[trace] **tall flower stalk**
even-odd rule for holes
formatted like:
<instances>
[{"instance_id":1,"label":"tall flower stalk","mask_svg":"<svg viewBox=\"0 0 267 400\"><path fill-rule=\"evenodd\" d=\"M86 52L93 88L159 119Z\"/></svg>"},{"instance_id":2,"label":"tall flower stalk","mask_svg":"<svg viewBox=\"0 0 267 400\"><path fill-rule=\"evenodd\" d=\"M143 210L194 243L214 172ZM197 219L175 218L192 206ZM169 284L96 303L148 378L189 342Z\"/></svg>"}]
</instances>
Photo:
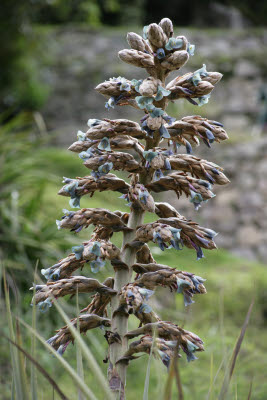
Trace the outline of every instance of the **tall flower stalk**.
<instances>
[{"instance_id":1,"label":"tall flower stalk","mask_svg":"<svg viewBox=\"0 0 267 400\"><path fill-rule=\"evenodd\" d=\"M177 348L191 361L196 359L196 353L204 350L202 340L195 334L185 330L174 323L162 321L149 304L149 299L159 285L183 295L185 307L192 304L194 295L206 293L204 279L191 273L156 263L147 244L152 241L163 251L170 248L180 250L185 246L196 251L197 259L203 258L203 249L211 250L217 247L214 242L215 232L187 219L168 203L156 203L153 198L152 192L174 191L178 197L185 195L196 209L213 197L212 184L224 185L229 182L220 166L192 155L193 149L202 142L210 148L212 143L227 139L227 135L221 124L196 115L177 120L166 113L168 102L184 99L197 106L206 104L215 85L223 76L217 72L208 72L205 65L194 72L179 76L166 83L169 74L180 69L194 53L195 47L183 36L174 37L172 21L165 17L158 25L154 23L144 27L143 38L135 33L128 33L127 39L131 49L119 51L119 58L123 61L146 70L149 76L141 80L116 77L97 85L96 90L107 98L106 109L128 105L146 113L139 123L124 119L89 119L87 132L78 131L78 140L71 145L69 150L78 153L91 174L81 178L64 178L64 185L58 194L70 197L70 207L79 211L63 210L64 215L57 223L59 229L69 229L77 233L91 225L96 226L89 240L73 248L71 254L41 272L48 281L46 285L36 285L35 301L43 312L52 306L53 299L69 294L82 293L95 293L89 305L81 311L81 317L72 319L72 324L83 332L98 327L105 329L105 335L108 345L108 377L111 390L119 395L120 399L125 399L126 370L129 363L140 353L151 353L168 367ZM126 213L99 208L79 208L82 196L105 190L117 191L130 207L130 213ZM64 326L48 342L62 355L70 342L74 340L68 326ZM102 284L93 277L105 264L108 259L114 270L114 277L109 277ZM128 332L128 318L132 313L140 322L139 328ZM110 240L115 232L123 232L123 242L120 250ZM114 170L128 171L129 183L110 172ZM143 224L145 212L156 214L155 222ZM72 274L79 269L91 277L79 276ZM177 153L180 147L185 150L186 154ZM85 266L90 263L91 275ZM129 340L140 336L137 340L130 343Z\"/></svg>"}]
</instances>

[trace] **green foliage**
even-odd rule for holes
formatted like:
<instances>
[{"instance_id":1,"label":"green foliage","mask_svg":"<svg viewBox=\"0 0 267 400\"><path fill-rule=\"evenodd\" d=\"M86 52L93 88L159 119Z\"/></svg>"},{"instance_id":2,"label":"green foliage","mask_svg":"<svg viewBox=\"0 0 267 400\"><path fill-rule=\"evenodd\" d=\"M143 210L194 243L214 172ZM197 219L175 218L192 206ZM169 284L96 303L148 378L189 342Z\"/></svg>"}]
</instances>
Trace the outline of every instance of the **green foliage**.
<instances>
[{"instance_id":1,"label":"green foliage","mask_svg":"<svg viewBox=\"0 0 267 400\"><path fill-rule=\"evenodd\" d=\"M54 240L53 235L55 230L52 218L47 218L45 207L45 195L48 185L59 180L55 176L52 169L44 170L41 165L47 162L47 154L42 154L41 147L48 139L43 139L34 131L30 114L21 114L0 126L0 167L1 171L0 184L0 257L8 271L15 270L17 275L17 283L21 286L26 288L31 280L36 259L47 265L56 257L61 257L61 250L66 249L66 241L59 237Z\"/></svg>"},{"instance_id":2,"label":"green foliage","mask_svg":"<svg viewBox=\"0 0 267 400\"><path fill-rule=\"evenodd\" d=\"M38 61L41 49L39 38L31 29L32 8L30 2L26 0L1 0L0 27L0 33L2 41L1 52L0 96L1 94L0 106L0 110L12 107L12 109L21 109L34 110L39 109L44 103L48 94L48 90L42 82L40 72L39 63Z\"/></svg>"}]
</instances>

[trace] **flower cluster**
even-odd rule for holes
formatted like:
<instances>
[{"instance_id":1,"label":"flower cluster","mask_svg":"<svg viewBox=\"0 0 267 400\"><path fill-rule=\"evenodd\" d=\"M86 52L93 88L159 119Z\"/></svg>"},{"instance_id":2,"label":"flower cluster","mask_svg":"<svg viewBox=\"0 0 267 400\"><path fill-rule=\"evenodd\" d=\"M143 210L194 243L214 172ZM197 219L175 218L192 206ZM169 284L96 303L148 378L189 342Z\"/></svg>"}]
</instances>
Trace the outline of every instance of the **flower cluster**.
<instances>
[{"instance_id":1,"label":"flower cluster","mask_svg":"<svg viewBox=\"0 0 267 400\"><path fill-rule=\"evenodd\" d=\"M205 279L192 273L156 263L147 243L153 242L163 251L170 248L182 250L184 246L196 251L197 260L204 257L203 249L209 250L216 249L214 239L217 233L186 218L168 203L154 201L153 193L174 191L178 198L182 195L188 197L196 210L214 196L212 185L224 185L229 182L221 167L216 164L192 155L194 148L202 142L210 148L213 143L228 139L221 123L196 115L185 117L178 121L165 111L169 103L183 98L197 107L206 104L215 86L223 76L219 72L208 72L205 64L196 71L177 76L168 83L166 79L172 71L179 70L194 54L195 46L189 43L186 37L174 35L172 23L167 17L144 28L143 36L130 32L127 37L130 48L119 51L119 58L126 63L145 69L149 75L143 79L129 79L120 76L109 79L96 87L97 92L106 97L105 109L128 105L145 114L138 123L127 119L89 119L87 132L78 131L77 140L69 147L91 171L89 176L64 179L59 195L70 197L69 206L80 210L63 210L63 217L56 222L59 229L67 229L78 234L83 228L93 225L94 229L89 239L72 248L72 253L55 264L41 271L48 283L35 286L34 300L42 313L47 311L58 297L85 292L85 297L94 293L89 304L81 311L82 315L72 320L72 326L77 327L78 320L81 334L95 328L108 328L105 335L109 348L108 355L109 366L108 377L111 389L124 400L125 368L140 353L152 354L168 367L173 356L184 352L188 361L196 360L196 353L204 350L202 340L196 335L183 329L174 323L163 321L151 307L149 298L159 286L183 296L185 306L191 305L195 295L206 293ZM117 191L130 207L129 213L101 208L80 208L81 198L87 195L91 196L97 191ZM47 342L62 355L68 346L74 339L68 326L64 326ZM105 266L106 260L110 261L116 277L109 277L102 283L92 277L82 276L83 267L89 263L93 275ZM140 322L139 328L127 332L127 318L133 314ZM123 238L121 250L110 241L115 232L121 232ZM110 170L128 172L129 183L113 174ZM149 223L143 223L145 211L151 213ZM177 149L184 145L186 154L178 154ZM129 340L141 335L141 339L126 345ZM135 271L135 277L131 281L131 271ZM73 274L79 269L79 275Z\"/></svg>"}]
</instances>

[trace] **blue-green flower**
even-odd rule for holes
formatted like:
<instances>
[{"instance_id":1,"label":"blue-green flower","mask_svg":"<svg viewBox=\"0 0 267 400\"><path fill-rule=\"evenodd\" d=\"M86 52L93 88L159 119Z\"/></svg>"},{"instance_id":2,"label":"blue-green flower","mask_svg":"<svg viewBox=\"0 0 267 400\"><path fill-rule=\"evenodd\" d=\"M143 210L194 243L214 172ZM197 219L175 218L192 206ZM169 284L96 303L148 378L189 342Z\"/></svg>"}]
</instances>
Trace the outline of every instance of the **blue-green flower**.
<instances>
[{"instance_id":1,"label":"blue-green flower","mask_svg":"<svg viewBox=\"0 0 267 400\"><path fill-rule=\"evenodd\" d=\"M97 241L96 240L90 248L90 253L91 253L99 257L100 255L101 257L101 243Z\"/></svg>"},{"instance_id":2,"label":"blue-green flower","mask_svg":"<svg viewBox=\"0 0 267 400\"><path fill-rule=\"evenodd\" d=\"M184 246L183 245L180 237L180 233L181 229L177 229L177 228L170 227L170 231L171 229L173 239L170 241L173 248L175 248L177 250L182 250L182 248L180 248L180 245Z\"/></svg>"},{"instance_id":3,"label":"blue-green flower","mask_svg":"<svg viewBox=\"0 0 267 400\"><path fill-rule=\"evenodd\" d=\"M99 257L97 257L97 259L93 261L90 262L91 270L94 274L95 273L99 272L100 269L104 267L105 263L105 261L104 261Z\"/></svg>"},{"instance_id":4,"label":"blue-green flower","mask_svg":"<svg viewBox=\"0 0 267 400\"><path fill-rule=\"evenodd\" d=\"M201 77L207 77L209 75L207 71L206 66L204 63L203 66L199 69L194 72L195 73L199 73Z\"/></svg>"},{"instance_id":5,"label":"blue-green flower","mask_svg":"<svg viewBox=\"0 0 267 400\"><path fill-rule=\"evenodd\" d=\"M151 112L148 110L150 113L150 115L152 118L156 118L161 116L164 115L165 111L160 108L158 108L154 107Z\"/></svg>"},{"instance_id":6,"label":"blue-green flower","mask_svg":"<svg viewBox=\"0 0 267 400\"><path fill-rule=\"evenodd\" d=\"M111 162L107 162L109 163L106 163L99 167L98 170L101 174L107 174L113 167L113 163Z\"/></svg>"},{"instance_id":7,"label":"blue-green flower","mask_svg":"<svg viewBox=\"0 0 267 400\"><path fill-rule=\"evenodd\" d=\"M70 201L69 199L69 204L71 208L80 208L80 196L74 195L76 196L71 197Z\"/></svg>"},{"instance_id":8,"label":"blue-green flower","mask_svg":"<svg viewBox=\"0 0 267 400\"><path fill-rule=\"evenodd\" d=\"M146 109L150 114L156 107L153 105L155 104L149 104L150 105L147 105ZM145 123L147 122L146 120Z\"/></svg>"},{"instance_id":9,"label":"blue-green flower","mask_svg":"<svg viewBox=\"0 0 267 400\"><path fill-rule=\"evenodd\" d=\"M85 161L94 156L91 149L89 148L88 150L84 151L83 151L78 154L79 158Z\"/></svg>"},{"instance_id":10,"label":"blue-green flower","mask_svg":"<svg viewBox=\"0 0 267 400\"><path fill-rule=\"evenodd\" d=\"M169 124L167 125L172 125L176 120L177 119L166 114L163 116L163 119Z\"/></svg>"},{"instance_id":11,"label":"blue-green flower","mask_svg":"<svg viewBox=\"0 0 267 400\"><path fill-rule=\"evenodd\" d=\"M146 189L144 190L138 190L138 198L141 203L145 205L147 204L147 200L149 196L149 194L147 190Z\"/></svg>"},{"instance_id":12,"label":"blue-green flower","mask_svg":"<svg viewBox=\"0 0 267 400\"><path fill-rule=\"evenodd\" d=\"M157 57L159 59L164 59L165 57L165 52L163 48L161 48L157 49L157 53L156 51Z\"/></svg>"},{"instance_id":13,"label":"blue-green flower","mask_svg":"<svg viewBox=\"0 0 267 400\"><path fill-rule=\"evenodd\" d=\"M187 280L181 279L177 277L176 279L177 281L177 291L175 292L179 293L183 293L184 290L189 289L191 285L190 284Z\"/></svg>"},{"instance_id":14,"label":"blue-green flower","mask_svg":"<svg viewBox=\"0 0 267 400\"><path fill-rule=\"evenodd\" d=\"M148 26L144 26L143 29L143 38L146 40L148 37L147 33L148 35L149 24Z\"/></svg>"},{"instance_id":15,"label":"blue-green flower","mask_svg":"<svg viewBox=\"0 0 267 400\"><path fill-rule=\"evenodd\" d=\"M62 211L64 215L65 216L69 217L73 216L74 212L72 211L70 211L66 209L62 209Z\"/></svg>"},{"instance_id":16,"label":"blue-green flower","mask_svg":"<svg viewBox=\"0 0 267 400\"><path fill-rule=\"evenodd\" d=\"M150 305L143 303L139 308L138 312L139 310L139 312L148 313L152 312L152 309Z\"/></svg>"},{"instance_id":17,"label":"blue-green flower","mask_svg":"<svg viewBox=\"0 0 267 400\"><path fill-rule=\"evenodd\" d=\"M169 368L170 364L170 360L171 360L169 355L162 351L163 350L157 349L157 351L164 365L168 368Z\"/></svg>"},{"instance_id":18,"label":"blue-green flower","mask_svg":"<svg viewBox=\"0 0 267 400\"><path fill-rule=\"evenodd\" d=\"M164 161L166 171L167 170L171 170L171 166L170 162L168 158L167 157Z\"/></svg>"},{"instance_id":19,"label":"blue-green flower","mask_svg":"<svg viewBox=\"0 0 267 400\"><path fill-rule=\"evenodd\" d=\"M207 280L205 279L204 279L198 276L195 276L191 277L191 279L197 291L198 291L198 289L199 285L205 282Z\"/></svg>"},{"instance_id":20,"label":"blue-green flower","mask_svg":"<svg viewBox=\"0 0 267 400\"><path fill-rule=\"evenodd\" d=\"M201 78L209 76L208 75L208 73L206 69L206 65L204 64L203 63L203 67L199 69L194 72L192 77L191 79L194 85L195 86L199 85L198 84L201 80Z\"/></svg>"},{"instance_id":21,"label":"blue-green flower","mask_svg":"<svg viewBox=\"0 0 267 400\"><path fill-rule=\"evenodd\" d=\"M170 51L175 49L176 50L182 47L184 42L183 43L183 39L179 38L170 38L165 46L166 49Z\"/></svg>"},{"instance_id":22,"label":"blue-green flower","mask_svg":"<svg viewBox=\"0 0 267 400\"><path fill-rule=\"evenodd\" d=\"M154 292L155 291L144 288L140 288L138 289L140 294L146 299L144 300L148 300L154 293Z\"/></svg>"},{"instance_id":23,"label":"blue-green flower","mask_svg":"<svg viewBox=\"0 0 267 400\"><path fill-rule=\"evenodd\" d=\"M187 360L188 362L196 360L197 358L194 354L195 351L198 350L199 347L197 346L193 343L187 339L187 348L185 352L187 356Z\"/></svg>"},{"instance_id":24,"label":"blue-green flower","mask_svg":"<svg viewBox=\"0 0 267 400\"><path fill-rule=\"evenodd\" d=\"M148 151L144 151L143 153L143 157L146 158L144 159L150 162L159 154L158 152Z\"/></svg>"},{"instance_id":25,"label":"blue-green flower","mask_svg":"<svg viewBox=\"0 0 267 400\"><path fill-rule=\"evenodd\" d=\"M72 248L72 252L74 252L75 256L76 259L79 260L82 258L83 253L84 249L84 245L79 245L81 246L73 246Z\"/></svg>"},{"instance_id":26,"label":"blue-green flower","mask_svg":"<svg viewBox=\"0 0 267 400\"><path fill-rule=\"evenodd\" d=\"M203 198L201 194L193 191L194 190L190 190L190 193L191 197L190 202L194 204L196 211L200 206L201 202L203 202Z\"/></svg>"},{"instance_id":27,"label":"blue-green flower","mask_svg":"<svg viewBox=\"0 0 267 400\"><path fill-rule=\"evenodd\" d=\"M153 235L153 242L158 244L158 245L162 251L164 251L166 246L165 245L163 241L160 233L158 232L154 232Z\"/></svg>"},{"instance_id":28,"label":"blue-green flower","mask_svg":"<svg viewBox=\"0 0 267 400\"><path fill-rule=\"evenodd\" d=\"M198 106L201 106L208 103L210 96L210 94L205 95L200 97L198 97Z\"/></svg>"},{"instance_id":29,"label":"blue-green flower","mask_svg":"<svg viewBox=\"0 0 267 400\"><path fill-rule=\"evenodd\" d=\"M161 179L163 176L164 178L164 175L162 171L160 170L162 169L157 169L154 173L153 177L153 181L157 181Z\"/></svg>"},{"instance_id":30,"label":"blue-green flower","mask_svg":"<svg viewBox=\"0 0 267 400\"><path fill-rule=\"evenodd\" d=\"M191 79L192 82L194 86L196 86L200 83L202 79L201 78L200 73L194 73Z\"/></svg>"},{"instance_id":31,"label":"blue-green flower","mask_svg":"<svg viewBox=\"0 0 267 400\"><path fill-rule=\"evenodd\" d=\"M88 127L90 128L98 125L102 123L102 120L96 119L89 119L87 122Z\"/></svg>"},{"instance_id":32,"label":"blue-green flower","mask_svg":"<svg viewBox=\"0 0 267 400\"><path fill-rule=\"evenodd\" d=\"M66 343L61 345L60 345L58 349L57 348L57 352L60 356L64 356L63 355L65 351L67 346L66 347Z\"/></svg>"},{"instance_id":33,"label":"blue-green flower","mask_svg":"<svg viewBox=\"0 0 267 400\"><path fill-rule=\"evenodd\" d=\"M64 181L62 181L67 183L68 184L64 186L64 190L65 192L70 194L71 197L75 195L75 192L78 187L78 181L74 179L64 178Z\"/></svg>"},{"instance_id":34,"label":"blue-green flower","mask_svg":"<svg viewBox=\"0 0 267 400\"><path fill-rule=\"evenodd\" d=\"M163 97L165 97L169 95L170 93L171 95L171 91L168 90L159 85L158 87L157 94L155 98L156 101L159 101L163 99Z\"/></svg>"},{"instance_id":35,"label":"blue-green flower","mask_svg":"<svg viewBox=\"0 0 267 400\"><path fill-rule=\"evenodd\" d=\"M95 179L99 179L100 177L105 175L110 172L110 171L113 167L113 163L112 162L108 162L99 167L97 171L92 171L91 174Z\"/></svg>"},{"instance_id":36,"label":"blue-green flower","mask_svg":"<svg viewBox=\"0 0 267 400\"><path fill-rule=\"evenodd\" d=\"M195 49L195 45L193 44L188 43L187 47L187 51L190 56L194 56Z\"/></svg>"},{"instance_id":37,"label":"blue-green flower","mask_svg":"<svg viewBox=\"0 0 267 400\"><path fill-rule=\"evenodd\" d=\"M199 347L187 339L187 348L189 352L195 352L198 348Z\"/></svg>"},{"instance_id":38,"label":"blue-green flower","mask_svg":"<svg viewBox=\"0 0 267 400\"><path fill-rule=\"evenodd\" d=\"M104 137L101 141L98 146L98 149L102 150L111 151L110 142L108 137Z\"/></svg>"},{"instance_id":39,"label":"blue-green flower","mask_svg":"<svg viewBox=\"0 0 267 400\"><path fill-rule=\"evenodd\" d=\"M134 88L136 92L140 93L139 88L141 84L143 81L144 80L140 80L134 79L131 81L131 84Z\"/></svg>"},{"instance_id":40,"label":"blue-green flower","mask_svg":"<svg viewBox=\"0 0 267 400\"><path fill-rule=\"evenodd\" d=\"M50 275L52 271L52 269L50 268L46 268L48 269L41 269L41 273L47 280L50 279Z\"/></svg>"},{"instance_id":41,"label":"blue-green flower","mask_svg":"<svg viewBox=\"0 0 267 400\"><path fill-rule=\"evenodd\" d=\"M62 221L60 220L56 220L56 224L59 231L61 229L61 225Z\"/></svg>"},{"instance_id":42,"label":"blue-green flower","mask_svg":"<svg viewBox=\"0 0 267 400\"><path fill-rule=\"evenodd\" d=\"M115 105L115 99L114 97L110 97L110 98L105 104L105 109L106 107L109 111L111 107L112 108L114 109Z\"/></svg>"},{"instance_id":43,"label":"blue-green flower","mask_svg":"<svg viewBox=\"0 0 267 400\"><path fill-rule=\"evenodd\" d=\"M167 128L163 125L162 124L159 130L160 136L162 138L169 139L171 137Z\"/></svg>"},{"instance_id":44,"label":"blue-green flower","mask_svg":"<svg viewBox=\"0 0 267 400\"><path fill-rule=\"evenodd\" d=\"M128 81L124 78L121 78L120 85L120 91L125 91L129 92L131 90L131 86Z\"/></svg>"},{"instance_id":45,"label":"blue-green flower","mask_svg":"<svg viewBox=\"0 0 267 400\"><path fill-rule=\"evenodd\" d=\"M135 97L136 102L138 106L140 109L144 109L147 108L148 105L152 105L152 104L154 100L154 98L152 97L140 96L136 96L138 97Z\"/></svg>"},{"instance_id":46,"label":"blue-green flower","mask_svg":"<svg viewBox=\"0 0 267 400\"><path fill-rule=\"evenodd\" d=\"M83 141L87 140L86 137L86 133L83 132L79 130L77 133L77 138L79 141Z\"/></svg>"},{"instance_id":47,"label":"blue-green flower","mask_svg":"<svg viewBox=\"0 0 267 400\"><path fill-rule=\"evenodd\" d=\"M216 236L218 235L218 233L211 229L205 228L203 229L207 236L212 239Z\"/></svg>"},{"instance_id":48,"label":"blue-green flower","mask_svg":"<svg viewBox=\"0 0 267 400\"><path fill-rule=\"evenodd\" d=\"M39 302L37 306L41 313L43 313L47 312L50 307L52 307L52 303L50 299L48 297L45 301Z\"/></svg>"}]
</instances>

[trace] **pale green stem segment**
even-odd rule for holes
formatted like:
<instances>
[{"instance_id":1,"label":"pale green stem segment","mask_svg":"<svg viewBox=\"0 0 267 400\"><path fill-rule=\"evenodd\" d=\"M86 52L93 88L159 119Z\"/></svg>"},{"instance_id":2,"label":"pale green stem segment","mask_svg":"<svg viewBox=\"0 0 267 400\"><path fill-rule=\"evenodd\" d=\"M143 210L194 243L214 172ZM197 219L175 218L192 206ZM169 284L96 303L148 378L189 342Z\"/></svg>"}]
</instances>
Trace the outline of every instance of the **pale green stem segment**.
<instances>
[{"instance_id":1,"label":"pale green stem segment","mask_svg":"<svg viewBox=\"0 0 267 400\"><path fill-rule=\"evenodd\" d=\"M110 368L115 369L119 376L121 384L121 387L114 390L118 395L118 399L123 400L125 399L124 390L126 382L126 373L127 365L124 363L119 363L116 367L116 361L126 352L128 345L127 341L124 337L128 330L128 316L117 313L113 314L119 305L119 296L117 295L112 297L111 306L111 310L112 314L111 319L111 331L119 334L121 339L121 343L116 342L109 345L109 350ZM115 272L115 276L114 289L119 292L121 288L131 281L132 271L132 265L134 264L137 250L130 247L124 247L134 239L137 227L143 223L144 215L144 211L140 209L131 209L128 224L128 226L134 230L124 233L121 257L122 261L128 265L129 270L120 269ZM145 151L158 146L160 138L158 134L156 134L154 139L149 138L146 142L146 146ZM165 77L160 65L158 71L157 78L161 79L163 88L165 86ZM148 183L152 178L145 173L140 175L140 183ZM166 99L158 103L160 107L165 110L166 106Z\"/></svg>"}]
</instances>

